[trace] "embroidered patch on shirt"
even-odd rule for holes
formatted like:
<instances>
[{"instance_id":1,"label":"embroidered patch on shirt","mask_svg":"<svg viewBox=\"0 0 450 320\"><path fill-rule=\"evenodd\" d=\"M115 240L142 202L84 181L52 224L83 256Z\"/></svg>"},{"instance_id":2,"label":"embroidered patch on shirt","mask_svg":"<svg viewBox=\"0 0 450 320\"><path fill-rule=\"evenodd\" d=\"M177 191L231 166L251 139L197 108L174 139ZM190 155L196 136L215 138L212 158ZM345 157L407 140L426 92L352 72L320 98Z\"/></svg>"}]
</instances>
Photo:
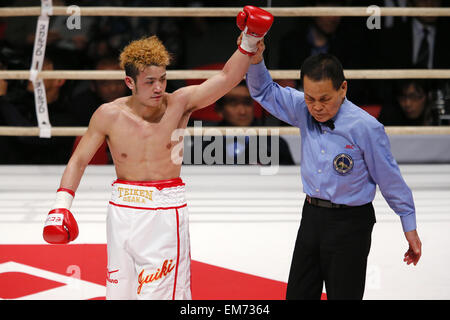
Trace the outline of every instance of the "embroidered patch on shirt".
<instances>
[{"instance_id":1,"label":"embroidered patch on shirt","mask_svg":"<svg viewBox=\"0 0 450 320\"><path fill-rule=\"evenodd\" d=\"M353 165L354 163L352 158L349 154L341 153L334 158L333 163L334 168L339 174L343 175L347 174L353 169Z\"/></svg>"}]
</instances>

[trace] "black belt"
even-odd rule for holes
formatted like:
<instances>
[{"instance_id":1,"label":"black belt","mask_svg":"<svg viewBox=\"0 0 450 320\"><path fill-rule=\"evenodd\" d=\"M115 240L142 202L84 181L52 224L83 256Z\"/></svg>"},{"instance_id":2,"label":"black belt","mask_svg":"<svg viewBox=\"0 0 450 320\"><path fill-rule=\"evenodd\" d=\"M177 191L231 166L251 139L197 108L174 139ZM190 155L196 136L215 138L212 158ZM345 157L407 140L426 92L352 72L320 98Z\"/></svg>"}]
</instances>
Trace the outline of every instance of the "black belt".
<instances>
[{"instance_id":1,"label":"black belt","mask_svg":"<svg viewBox=\"0 0 450 320\"><path fill-rule=\"evenodd\" d=\"M327 208L350 208L351 206L341 204L337 204L333 203L330 201L317 198L313 198L308 195L306 195L306 199L309 204L320 207Z\"/></svg>"}]
</instances>

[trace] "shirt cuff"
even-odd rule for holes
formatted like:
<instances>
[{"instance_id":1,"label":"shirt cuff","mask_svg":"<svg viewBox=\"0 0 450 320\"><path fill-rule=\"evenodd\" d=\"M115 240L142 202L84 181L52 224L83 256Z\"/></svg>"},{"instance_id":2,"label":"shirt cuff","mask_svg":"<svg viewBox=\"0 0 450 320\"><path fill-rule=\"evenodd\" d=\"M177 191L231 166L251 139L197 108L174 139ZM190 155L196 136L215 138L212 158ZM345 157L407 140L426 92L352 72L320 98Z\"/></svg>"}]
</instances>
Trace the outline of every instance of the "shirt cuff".
<instances>
[{"instance_id":1,"label":"shirt cuff","mask_svg":"<svg viewBox=\"0 0 450 320\"><path fill-rule=\"evenodd\" d=\"M256 64L250 64L247 74L256 75L254 76L260 75L268 71L267 70L264 60L263 59L260 63Z\"/></svg>"},{"instance_id":2,"label":"shirt cuff","mask_svg":"<svg viewBox=\"0 0 450 320\"><path fill-rule=\"evenodd\" d=\"M246 78L247 85L252 96L255 99L260 103L262 103L256 98L258 96L262 101L263 97L259 97L261 94L265 94L267 93L265 89L269 84L273 82L270 73L267 69L263 59L259 64L253 64L249 67Z\"/></svg>"},{"instance_id":3,"label":"shirt cuff","mask_svg":"<svg viewBox=\"0 0 450 320\"><path fill-rule=\"evenodd\" d=\"M416 225L416 218L415 213L410 214L405 216L401 216L400 218L403 230L405 232L416 230L417 226Z\"/></svg>"}]
</instances>

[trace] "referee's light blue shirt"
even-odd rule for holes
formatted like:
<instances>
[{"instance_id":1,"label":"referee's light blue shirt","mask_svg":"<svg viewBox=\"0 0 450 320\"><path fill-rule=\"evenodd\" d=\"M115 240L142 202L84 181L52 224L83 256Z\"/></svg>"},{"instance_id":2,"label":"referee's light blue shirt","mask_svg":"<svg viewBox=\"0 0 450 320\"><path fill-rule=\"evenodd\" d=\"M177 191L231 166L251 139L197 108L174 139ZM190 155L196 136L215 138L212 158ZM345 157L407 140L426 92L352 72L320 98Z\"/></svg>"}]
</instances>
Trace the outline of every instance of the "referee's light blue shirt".
<instances>
[{"instance_id":1,"label":"referee's light blue shirt","mask_svg":"<svg viewBox=\"0 0 450 320\"><path fill-rule=\"evenodd\" d=\"M334 203L352 206L363 205L374 200L377 183L383 196L389 205L400 218L404 232L416 230L416 220L414 203L412 193L402 177L397 164L391 153L389 140L384 130L384 126L366 112L346 99L333 119L335 124L334 130L320 124L314 123L310 115L305 102L303 93L295 89L287 87L283 88L273 81L263 62L250 66L247 75L247 83L252 97L274 116L287 123L300 128L301 136L301 174L304 192L312 197L328 200Z\"/></svg>"}]
</instances>

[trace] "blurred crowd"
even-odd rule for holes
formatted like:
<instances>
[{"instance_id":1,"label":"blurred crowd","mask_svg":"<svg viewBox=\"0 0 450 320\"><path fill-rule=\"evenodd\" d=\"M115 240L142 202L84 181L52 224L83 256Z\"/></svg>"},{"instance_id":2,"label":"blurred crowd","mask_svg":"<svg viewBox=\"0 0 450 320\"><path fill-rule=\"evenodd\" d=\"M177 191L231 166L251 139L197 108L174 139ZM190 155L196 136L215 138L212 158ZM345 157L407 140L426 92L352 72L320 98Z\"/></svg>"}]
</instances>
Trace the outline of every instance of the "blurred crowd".
<instances>
[{"instance_id":1,"label":"blurred crowd","mask_svg":"<svg viewBox=\"0 0 450 320\"><path fill-rule=\"evenodd\" d=\"M346 69L450 69L450 43L446 34L450 28L450 17L380 17L369 22L366 17L337 17L279 17L265 39L266 46L265 59L269 69L299 69L303 60L310 55L325 52L335 54ZM80 16L80 28L67 28L67 16L51 16L43 70L119 70L118 57L122 48L132 40L155 34L161 39L173 56L172 65L167 69L219 69L234 50L238 31L233 18L147 17L94 17ZM450 110L450 85L448 79L350 80L347 98L389 126L448 125ZM51 126L88 126L91 115L100 104L131 94L122 80L80 80L46 79L45 86ZM217 103L192 115L190 125L200 120L204 126L281 126L286 125L269 115L251 99L244 82ZM29 164L66 164L80 137L54 137L50 138L0 136L0 149L9 151L0 153L0 163ZM0 69L29 70L36 28L37 17L0 17ZM32 83L26 80L0 80L0 126L37 126ZM81 0L53 0L53 5L161 7L241 7L250 4L264 7L268 4L258 1L219 1ZM449 7L449 2L439 0L304 0L299 6L388 6ZM0 2L2 7L40 6L40 0L11 0ZM280 163L291 164L292 158L286 143L280 139ZM171 92L182 86L204 81L170 80L166 91ZM299 0L268 1L274 7L297 7ZM104 152L93 159L93 163L111 163L105 144L99 152ZM280 85L301 88L299 81L292 79L277 79Z\"/></svg>"}]
</instances>

